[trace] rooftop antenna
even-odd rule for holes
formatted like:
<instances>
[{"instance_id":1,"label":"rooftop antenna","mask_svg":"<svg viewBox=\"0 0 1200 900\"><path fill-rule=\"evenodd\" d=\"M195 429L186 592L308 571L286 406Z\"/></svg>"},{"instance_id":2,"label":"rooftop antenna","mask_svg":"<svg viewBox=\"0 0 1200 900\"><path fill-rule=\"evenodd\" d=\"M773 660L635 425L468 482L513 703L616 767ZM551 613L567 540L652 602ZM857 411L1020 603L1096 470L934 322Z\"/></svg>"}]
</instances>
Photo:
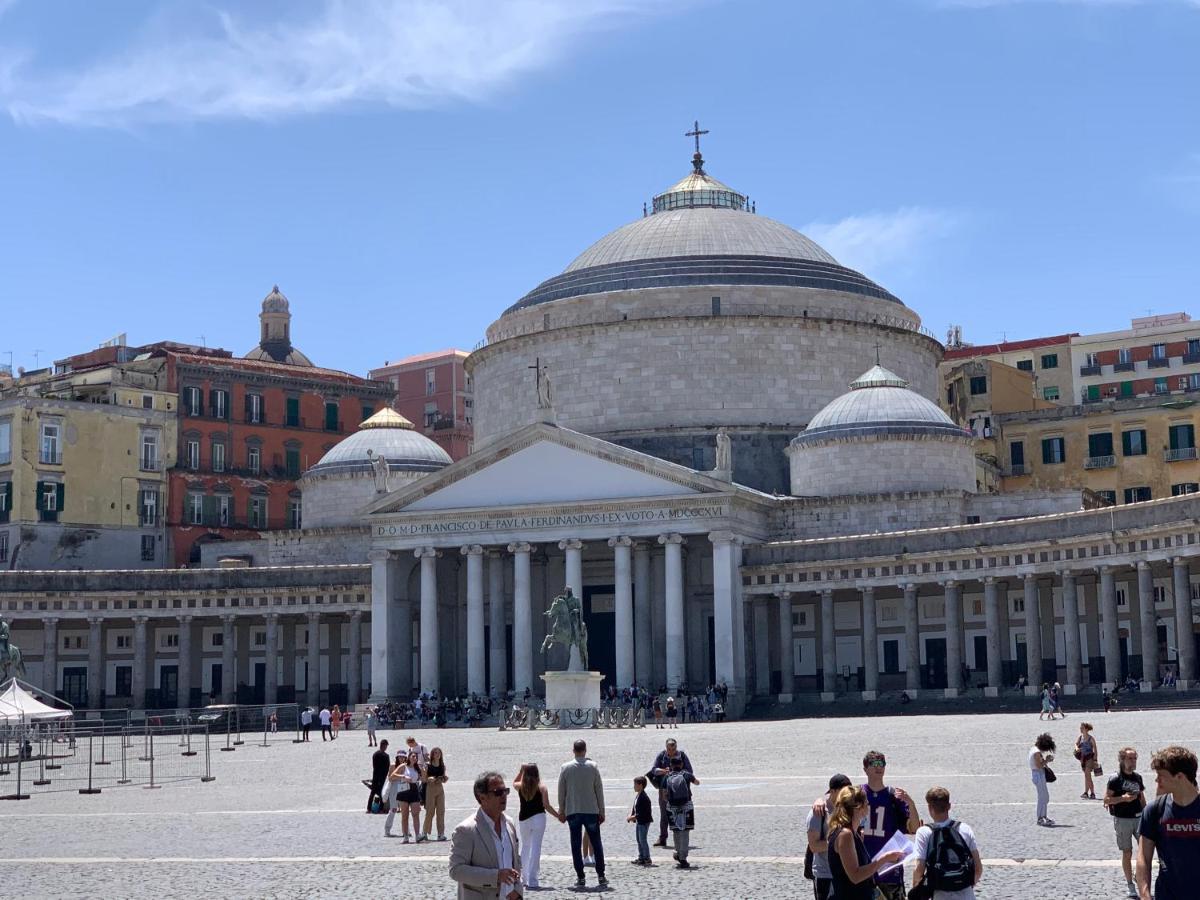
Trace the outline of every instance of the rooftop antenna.
<instances>
[{"instance_id":1,"label":"rooftop antenna","mask_svg":"<svg viewBox=\"0 0 1200 900\"><path fill-rule=\"evenodd\" d=\"M4 352L8 355L8 369L10 376L13 372L13 351L9 350Z\"/></svg>"},{"instance_id":2,"label":"rooftop antenna","mask_svg":"<svg viewBox=\"0 0 1200 900\"><path fill-rule=\"evenodd\" d=\"M39 362L40 354L46 351L40 349L36 349L33 351L35 359L35 369L39 368Z\"/></svg>"},{"instance_id":3,"label":"rooftop antenna","mask_svg":"<svg viewBox=\"0 0 1200 900\"><path fill-rule=\"evenodd\" d=\"M203 346L206 350L206 337L203 333L200 336L202 344L202 348Z\"/></svg>"}]
</instances>

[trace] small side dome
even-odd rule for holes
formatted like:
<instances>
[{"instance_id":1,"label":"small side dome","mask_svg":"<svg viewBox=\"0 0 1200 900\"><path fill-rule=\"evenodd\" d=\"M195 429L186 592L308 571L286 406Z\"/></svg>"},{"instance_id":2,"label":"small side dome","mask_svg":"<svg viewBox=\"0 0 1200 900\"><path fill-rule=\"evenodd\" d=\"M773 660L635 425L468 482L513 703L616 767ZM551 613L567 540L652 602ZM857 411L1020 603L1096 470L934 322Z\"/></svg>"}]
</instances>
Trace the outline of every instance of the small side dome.
<instances>
[{"instance_id":1,"label":"small side dome","mask_svg":"<svg viewBox=\"0 0 1200 900\"><path fill-rule=\"evenodd\" d=\"M911 390L903 378L877 364L850 384L850 391L832 401L815 415L805 430L791 441L787 452L791 461L791 487L793 495L823 497L931 491L976 491L974 448L972 434L954 423L935 403Z\"/></svg>"},{"instance_id":2,"label":"small side dome","mask_svg":"<svg viewBox=\"0 0 1200 900\"><path fill-rule=\"evenodd\" d=\"M434 441L416 431L413 423L392 409L385 407L360 424L360 430L344 439L327 452L316 465L307 470L306 475L348 474L358 472L372 475L374 459L381 456L387 461L389 472L430 472L442 468L451 462L450 456Z\"/></svg>"}]
</instances>

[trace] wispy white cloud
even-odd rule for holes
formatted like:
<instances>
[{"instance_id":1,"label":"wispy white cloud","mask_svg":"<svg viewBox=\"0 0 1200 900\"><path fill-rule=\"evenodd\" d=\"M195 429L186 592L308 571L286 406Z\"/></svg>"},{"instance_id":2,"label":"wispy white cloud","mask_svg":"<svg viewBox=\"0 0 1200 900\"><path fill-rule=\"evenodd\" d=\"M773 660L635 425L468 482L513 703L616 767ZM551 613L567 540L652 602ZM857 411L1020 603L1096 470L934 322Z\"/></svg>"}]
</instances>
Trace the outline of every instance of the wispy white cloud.
<instances>
[{"instance_id":1,"label":"wispy white cloud","mask_svg":"<svg viewBox=\"0 0 1200 900\"><path fill-rule=\"evenodd\" d=\"M850 216L833 223L810 222L802 231L831 253L841 263L857 270L870 273L909 264L926 254L932 245L958 231L965 220L961 214L954 211L913 206L887 212L874 212Z\"/></svg>"},{"instance_id":2,"label":"wispy white cloud","mask_svg":"<svg viewBox=\"0 0 1200 900\"><path fill-rule=\"evenodd\" d=\"M275 119L371 102L405 108L420 108L457 100L478 101L522 76L553 64L594 31L619 26L666 7L661 0L321 0L316 13L299 21L293 11L284 19L260 23L217 9L208 20L178 25L164 38L161 27L152 32L149 27L118 54L80 69L61 69L30 54L31 62L49 66L12 65L0 74L0 104L18 121L46 120L79 125L124 126L145 122L214 119Z\"/></svg>"}]
</instances>

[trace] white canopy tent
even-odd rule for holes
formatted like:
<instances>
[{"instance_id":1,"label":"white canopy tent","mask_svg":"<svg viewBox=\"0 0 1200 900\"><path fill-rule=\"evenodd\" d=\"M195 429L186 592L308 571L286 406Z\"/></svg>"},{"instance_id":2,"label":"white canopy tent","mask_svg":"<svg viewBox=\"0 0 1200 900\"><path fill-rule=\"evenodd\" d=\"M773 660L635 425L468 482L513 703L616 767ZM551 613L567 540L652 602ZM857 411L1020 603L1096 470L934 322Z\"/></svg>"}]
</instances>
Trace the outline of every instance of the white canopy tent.
<instances>
[{"instance_id":1,"label":"white canopy tent","mask_svg":"<svg viewBox=\"0 0 1200 900\"><path fill-rule=\"evenodd\" d=\"M0 686L0 725L18 725L23 723L46 722L71 718L74 711L70 708L57 708L44 703L35 695L33 686L14 678L10 679Z\"/></svg>"}]
</instances>

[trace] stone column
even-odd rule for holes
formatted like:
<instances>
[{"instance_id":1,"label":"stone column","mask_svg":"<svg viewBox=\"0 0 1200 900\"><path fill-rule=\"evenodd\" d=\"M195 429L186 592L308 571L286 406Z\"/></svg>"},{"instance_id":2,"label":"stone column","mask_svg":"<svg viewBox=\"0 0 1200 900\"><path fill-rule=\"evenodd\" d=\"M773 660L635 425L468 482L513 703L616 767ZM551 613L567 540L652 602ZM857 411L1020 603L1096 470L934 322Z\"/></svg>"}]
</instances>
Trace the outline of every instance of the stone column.
<instances>
[{"instance_id":1,"label":"stone column","mask_svg":"<svg viewBox=\"0 0 1200 900\"><path fill-rule=\"evenodd\" d=\"M481 696L486 695L484 585L483 562L484 558L482 546L476 544L461 547L460 552L467 557L467 681L469 693Z\"/></svg>"},{"instance_id":2,"label":"stone column","mask_svg":"<svg viewBox=\"0 0 1200 900\"><path fill-rule=\"evenodd\" d=\"M398 591L398 561L389 550L377 548L369 551L367 555L372 567L371 584L371 658L370 663L371 703L378 703L388 699L402 696L399 689L400 673L403 667L411 667L410 648L400 645L396 640L398 632L398 610L395 604ZM268 670L273 667L268 659Z\"/></svg>"},{"instance_id":3,"label":"stone column","mask_svg":"<svg viewBox=\"0 0 1200 900\"><path fill-rule=\"evenodd\" d=\"M1154 602L1153 575L1150 563L1143 561L1137 563L1137 581L1141 638L1142 670L1142 679L1141 690L1146 691L1152 690L1158 678L1158 656L1157 615Z\"/></svg>"},{"instance_id":4,"label":"stone column","mask_svg":"<svg viewBox=\"0 0 1200 900\"><path fill-rule=\"evenodd\" d=\"M1099 582L1099 603L1104 632L1102 646L1105 668L1103 687L1111 689L1121 681L1120 625L1119 627L1115 581L1112 568L1108 566L1099 566L1098 570Z\"/></svg>"},{"instance_id":5,"label":"stone column","mask_svg":"<svg viewBox=\"0 0 1200 900\"><path fill-rule=\"evenodd\" d=\"M619 690L627 687L635 681L633 588L632 577L632 540L625 536L609 539L608 544L614 551L614 591L616 685Z\"/></svg>"},{"instance_id":6,"label":"stone column","mask_svg":"<svg viewBox=\"0 0 1200 900\"><path fill-rule=\"evenodd\" d=\"M652 681L652 607L651 578L651 548L645 541L637 541L633 547L635 679L641 687L649 686Z\"/></svg>"},{"instance_id":7,"label":"stone column","mask_svg":"<svg viewBox=\"0 0 1200 900\"><path fill-rule=\"evenodd\" d=\"M1182 690L1188 689L1196 677L1195 642L1193 631L1189 562L1187 558L1178 557L1172 560L1173 572L1173 598L1178 666L1177 679L1177 689Z\"/></svg>"},{"instance_id":8,"label":"stone column","mask_svg":"<svg viewBox=\"0 0 1200 900\"><path fill-rule=\"evenodd\" d=\"M146 695L148 656L147 652L148 638L147 629L148 617L143 615L133 616L134 630L134 654L131 677L131 700L134 709L146 709Z\"/></svg>"},{"instance_id":9,"label":"stone column","mask_svg":"<svg viewBox=\"0 0 1200 900\"><path fill-rule=\"evenodd\" d=\"M340 617L331 617L326 620L327 645L324 649L324 657L326 661L325 681L329 695L326 700L329 705L333 706L332 689L335 684L344 684L342 668L343 645L342 640Z\"/></svg>"},{"instance_id":10,"label":"stone column","mask_svg":"<svg viewBox=\"0 0 1200 900\"><path fill-rule=\"evenodd\" d=\"M749 600L753 641L754 677L754 694L758 696L767 696L770 692L770 630L768 601L766 597L752 596Z\"/></svg>"},{"instance_id":11,"label":"stone column","mask_svg":"<svg viewBox=\"0 0 1200 900\"><path fill-rule=\"evenodd\" d=\"M278 702L278 664L279 642L279 614L271 612L265 615L264 675L264 704L273 705Z\"/></svg>"},{"instance_id":12,"label":"stone column","mask_svg":"<svg viewBox=\"0 0 1200 900\"><path fill-rule=\"evenodd\" d=\"M103 621L102 617L88 617L89 627L87 675L88 706L91 710L100 708L104 686L104 673Z\"/></svg>"},{"instance_id":13,"label":"stone column","mask_svg":"<svg viewBox=\"0 0 1200 900\"><path fill-rule=\"evenodd\" d=\"M795 686L792 610L792 594L785 591L778 594L779 647L781 670L781 692L778 698L780 703L792 702Z\"/></svg>"},{"instance_id":14,"label":"stone column","mask_svg":"<svg viewBox=\"0 0 1200 900\"><path fill-rule=\"evenodd\" d=\"M192 637L194 618L190 615L179 615L178 620L178 636L177 700L176 707L182 709L189 708L193 677L192 666Z\"/></svg>"},{"instance_id":15,"label":"stone column","mask_svg":"<svg viewBox=\"0 0 1200 900\"><path fill-rule=\"evenodd\" d=\"M362 622L363 614L361 610L355 610L350 613L349 620L349 656L346 674L348 705L357 705L360 701L362 691L361 684L362 667L361 663L362 651Z\"/></svg>"},{"instance_id":16,"label":"stone column","mask_svg":"<svg viewBox=\"0 0 1200 900\"><path fill-rule=\"evenodd\" d=\"M684 615L682 546L685 540L680 534L670 533L659 537L659 542L665 546L665 641L666 675L668 690L674 693L686 676L686 653ZM734 680L733 663L732 607L731 546L727 540L721 543L714 539L713 548L714 578L714 614L718 616L716 630L716 659L717 681L725 680L731 686ZM724 566L723 575L716 574L718 564Z\"/></svg>"},{"instance_id":17,"label":"stone column","mask_svg":"<svg viewBox=\"0 0 1200 900\"><path fill-rule=\"evenodd\" d=\"M1064 693L1069 695L1074 694L1083 686L1083 679L1079 627L1080 620L1077 587L1074 573L1068 570L1061 572L1065 640L1064 641L1066 660L1066 682L1064 686Z\"/></svg>"},{"instance_id":18,"label":"stone column","mask_svg":"<svg viewBox=\"0 0 1200 900\"><path fill-rule=\"evenodd\" d=\"M222 629L222 702L231 704L237 701L237 686L235 652L235 617L231 615L225 615L221 617Z\"/></svg>"},{"instance_id":19,"label":"stone column","mask_svg":"<svg viewBox=\"0 0 1200 900\"><path fill-rule=\"evenodd\" d=\"M410 700L414 694L414 667L413 628L414 619L412 602L406 598L395 602L395 640L401 655L399 670L397 674L397 696Z\"/></svg>"},{"instance_id":20,"label":"stone column","mask_svg":"<svg viewBox=\"0 0 1200 900\"><path fill-rule=\"evenodd\" d=\"M526 689L533 690L532 627L532 607L530 557L532 546L526 542L508 544L508 551L513 554L514 575L513 636L513 664L514 690L519 697Z\"/></svg>"},{"instance_id":21,"label":"stone column","mask_svg":"<svg viewBox=\"0 0 1200 900\"><path fill-rule=\"evenodd\" d=\"M821 643L822 665L822 700L828 702L834 701L836 694L836 650L833 593L832 589L821 590Z\"/></svg>"},{"instance_id":22,"label":"stone column","mask_svg":"<svg viewBox=\"0 0 1200 900\"><path fill-rule=\"evenodd\" d=\"M1042 672L1042 638L1039 593L1035 574L1026 574L1023 580L1023 587L1026 629L1027 669L1027 694L1034 696L1040 695L1043 681Z\"/></svg>"},{"instance_id":23,"label":"stone column","mask_svg":"<svg viewBox=\"0 0 1200 900\"><path fill-rule=\"evenodd\" d=\"M864 682L863 700L875 700L878 692L879 674L877 615L874 588L868 587L861 590L862 602Z\"/></svg>"},{"instance_id":24,"label":"stone column","mask_svg":"<svg viewBox=\"0 0 1200 900\"><path fill-rule=\"evenodd\" d=\"M582 548L583 544L580 539L563 539L558 543L559 549L564 550L565 560L565 576L566 586L571 588L573 594L582 601L583 595L582 560Z\"/></svg>"},{"instance_id":25,"label":"stone column","mask_svg":"<svg viewBox=\"0 0 1200 900\"><path fill-rule=\"evenodd\" d=\"M299 682L297 674L297 663L298 659L297 650L300 625L296 619L279 617L281 649L280 655L282 666L282 684L290 686L294 689L294 702L298 703L302 702L303 695L299 689Z\"/></svg>"},{"instance_id":26,"label":"stone column","mask_svg":"<svg viewBox=\"0 0 1200 900\"><path fill-rule=\"evenodd\" d=\"M945 583L945 611L947 652L946 656L947 678L947 686L944 696L951 697L957 696L964 687L962 676L963 654L963 626L961 596L961 586L956 582L950 581Z\"/></svg>"},{"instance_id":27,"label":"stone column","mask_svg":"<svg viewBox=\"0 0 1200 900\"><path fill-rule=\"evenodd\" d=\"M488 564L488 591L490 642L490 677L491 691L495 694L504 694L507 690L507 640L506 636L507 620L504 590L503 562L500 550L488 550L487 554Z\"/></svg>"},{"instance_id":28,"label":"stone column","mask_svg":"<svg viewBox=\"0 0 1200 900\"><path fill-rule=\"evenodd\" d=\"M320 611L309 611L307 615L307 627L308 641L306 649L307 671L306 693L309 704L319 708L320 704Z\"/></svg>"},{"instance_id":29,"label":"stone column","mask_svg":"<svg viewBox=\"0 0 1200 900\"><path fill-rule=\"evenodd\" d=\"M55 696L59 696L57 651L58 653L58 619L53 617L43 618L43 670L42 687ZM136 685L136 671L134 677ZM135 704L137 703L135 692Z\"/></svg>"},{"instance_id":30,"label":"stone column","mask_svg":"<svg viewBox=\"0 0 1200 900\"><path fill-rule=\"evenodd\" d=\"M918 587L913 584L902 584L904 595L906 662L906 692L911 696L915 697L920 688L920 641L919 618Z\"/></svg>"},{"instance_id":31,"label":"stone column","mask_svg":"<svg viewBox=\"0 0 1200 900\"><path fill-rule=\"evenodd\" d=\"M414 555L420 562L420 691L431 693L437 692L439 687L440 656L438 616L437 574L436 570L438 551L432 547L423 547L414 551Z\"/></svg>"},{"instance_id":32,"label":"stone column","mask_svg":"<svg viewBox=\"0 0 1200 900\"><path fill-rule=\"evenodd\" d=\"M996 579L987 576L984 580L984 593L987 664L987 685L985 689L985 696L998 698L1002 683L1003 677L1001 627L999 589Z\"/></svg>"}]
</instances>

